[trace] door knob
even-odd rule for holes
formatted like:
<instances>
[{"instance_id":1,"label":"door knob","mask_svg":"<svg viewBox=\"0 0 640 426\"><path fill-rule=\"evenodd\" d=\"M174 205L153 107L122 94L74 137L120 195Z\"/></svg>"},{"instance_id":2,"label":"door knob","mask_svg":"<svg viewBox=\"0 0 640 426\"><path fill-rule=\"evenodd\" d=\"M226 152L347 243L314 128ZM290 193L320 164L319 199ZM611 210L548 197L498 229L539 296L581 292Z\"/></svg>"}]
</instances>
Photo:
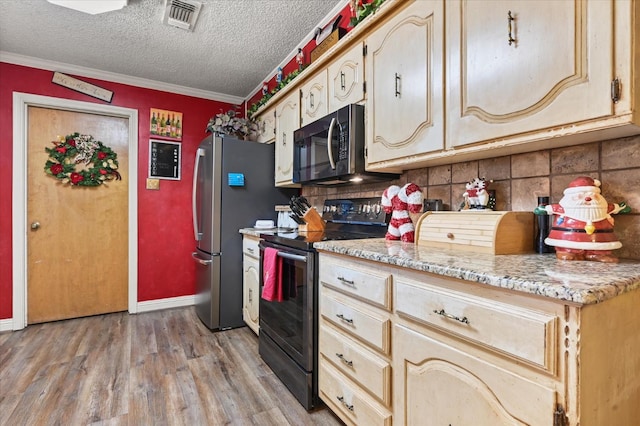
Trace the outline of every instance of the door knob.
<instances>
[{"instance_id":1,"label":"door knob","mask_svg":"<svg viewBox=\"0 0 640 426\"><path fill-rule=\"evenodd\" d=\"M31 228L32 230L36 230L39 229L40 225L40 223L38 222L32 222L31 224Z\"/></svg>"}]
</instances>

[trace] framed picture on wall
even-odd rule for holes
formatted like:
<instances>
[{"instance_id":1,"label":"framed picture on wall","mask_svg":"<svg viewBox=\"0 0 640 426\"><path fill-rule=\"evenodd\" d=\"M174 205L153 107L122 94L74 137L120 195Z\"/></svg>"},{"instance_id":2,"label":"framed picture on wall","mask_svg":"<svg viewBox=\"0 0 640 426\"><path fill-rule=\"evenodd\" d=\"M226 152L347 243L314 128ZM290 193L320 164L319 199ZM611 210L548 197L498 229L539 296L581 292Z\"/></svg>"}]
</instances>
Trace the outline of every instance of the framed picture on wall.
<instances>
[{"instance_id":1,"label":"framed picture on wall","mask_svg":"<svg viewBox=\"0 0 640 426\"><path fill-rule=\"evenodd\" d=\"M159 140L150 140L149 151L149 178L165 179L170 180L181 180L181 143Z\"/></svg>"},{"instance_id":2,"label":"framed picture on wall","mask_svg":"<svg viewBox=\"0 0 640 426\"><path fill-rule=\"evenodd\" d=\"M183 116L180 112L150 108L150 135L157 138L182 141L182 136Z\"/></svg>"}]
</instances>

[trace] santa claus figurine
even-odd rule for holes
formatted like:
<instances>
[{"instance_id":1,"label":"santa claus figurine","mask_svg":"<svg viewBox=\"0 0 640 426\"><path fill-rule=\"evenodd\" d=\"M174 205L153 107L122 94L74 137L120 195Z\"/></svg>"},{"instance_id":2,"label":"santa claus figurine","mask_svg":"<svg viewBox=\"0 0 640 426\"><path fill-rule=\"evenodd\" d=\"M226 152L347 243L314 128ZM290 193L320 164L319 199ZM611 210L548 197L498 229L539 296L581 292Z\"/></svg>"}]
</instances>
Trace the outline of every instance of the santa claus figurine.
<instances>
[{"instance_id":1,"label":"santa claus figurine","mask_svg":"<svg viewBox=\"0 0 640 426\"><path fill-rule=\"evenodd\" d=\"M556 247L556 257L561 260L589 260L603 262L618 262L617 256L612 255L612 250L620 248L622 244L618 241L613 231L614 225L614 220L611 215L619 213L628 213L631 209L623 201L619 204L609 204L601 194L600 181L586 176L582 176L573 180L564 191L564 195L558 204L552 204L536 208L534 213L555 215L551 230L544 242L548 245Z\"/></svg>"}]
</instances>

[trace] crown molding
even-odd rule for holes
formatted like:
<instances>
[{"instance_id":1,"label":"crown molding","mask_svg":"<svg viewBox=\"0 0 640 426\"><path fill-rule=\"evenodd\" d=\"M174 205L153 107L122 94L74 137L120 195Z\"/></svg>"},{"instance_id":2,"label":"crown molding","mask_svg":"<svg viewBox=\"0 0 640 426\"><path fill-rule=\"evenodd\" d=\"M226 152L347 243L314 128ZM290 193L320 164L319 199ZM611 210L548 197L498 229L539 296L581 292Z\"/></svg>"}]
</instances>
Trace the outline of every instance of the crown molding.
<instances>
[{"instance_id":1,"label":"crown molding","mask_svg":"<svg viewBox=\"0 0 640 426\"><path fill-rule=\"evenodd\" d=\"M32 57L16 54L4 51L0 51L0 62L4 62L12 64L42 69L91 78L139 87L167 92L238 105L242 104L246 98L182 86L141 78L84 67L53 61Z\"/></svg>"}]
</instances>

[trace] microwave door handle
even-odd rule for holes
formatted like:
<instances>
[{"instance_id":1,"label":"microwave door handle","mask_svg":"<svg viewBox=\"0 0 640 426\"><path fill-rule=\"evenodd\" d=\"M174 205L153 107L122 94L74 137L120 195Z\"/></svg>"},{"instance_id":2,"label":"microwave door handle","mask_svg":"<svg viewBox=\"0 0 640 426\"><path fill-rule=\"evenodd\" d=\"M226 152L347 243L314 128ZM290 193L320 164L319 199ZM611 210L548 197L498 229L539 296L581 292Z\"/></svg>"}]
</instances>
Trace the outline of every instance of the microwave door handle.
<instances>
[{"instance_id":1,"label":"microwave door handle","mask_svg":"<svg viewBox=\"0 0 640 426\"><path fill-rule=\"evenodd\" d=\"M194 171L193 174L192 202L193 227L194 231L194 236L196 241L200 241L202 236L201 232L199 230L197 204L196 197L197 199L197 186L198 180L200 159L205 155L205 150L199 147L196 151Z\"/></svg>"},{"instance_id":2,"label":"microwave door handle","mask_svg":"<svg viewBox=\"0 0 640 426\"><path fill-rule=\"evenodd\" d=\"M327 150L328 156L330 163L332 169L335 170L336 168L335 162L333 158L332 147L332 137L334 126L335 128L336 119L337 118L333 117L330 124L328 132L327 141Z\"/></svg>"}]
</instances>

